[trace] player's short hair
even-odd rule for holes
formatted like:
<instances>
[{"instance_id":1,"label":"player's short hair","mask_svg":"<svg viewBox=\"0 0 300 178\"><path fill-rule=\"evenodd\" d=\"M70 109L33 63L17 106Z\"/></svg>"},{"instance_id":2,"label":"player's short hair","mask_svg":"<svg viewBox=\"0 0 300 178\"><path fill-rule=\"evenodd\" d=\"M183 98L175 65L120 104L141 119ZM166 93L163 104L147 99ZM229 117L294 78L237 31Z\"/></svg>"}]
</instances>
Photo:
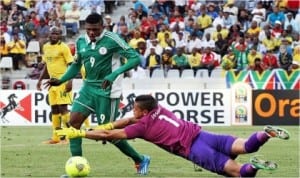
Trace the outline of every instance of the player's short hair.
<instances>
[{"instance_id":1,"label":"player's short hair","mask_svg":"<svg viewBox=\"0 0 300 178\"><path fill-rule=\"evenodd\" d=\"M145 109L149 111L153 110L154 109L158 106L158 102L157 101L153 96L149 95L140 95L136 97L135 101L141 109Z\"/></svg>"},{"instance_id":2,"label":"player's short hair","mask_svg":"<svg viewBox=\"0 0 300 178\"><path fill-rule=\"evenodd\" d=\"M103 18L100 14L96 13L92 13L88 15L85 21L85 22L90 24L94 24L101 23L99 24L103 25Z\"/></svg>"}]
</instances>

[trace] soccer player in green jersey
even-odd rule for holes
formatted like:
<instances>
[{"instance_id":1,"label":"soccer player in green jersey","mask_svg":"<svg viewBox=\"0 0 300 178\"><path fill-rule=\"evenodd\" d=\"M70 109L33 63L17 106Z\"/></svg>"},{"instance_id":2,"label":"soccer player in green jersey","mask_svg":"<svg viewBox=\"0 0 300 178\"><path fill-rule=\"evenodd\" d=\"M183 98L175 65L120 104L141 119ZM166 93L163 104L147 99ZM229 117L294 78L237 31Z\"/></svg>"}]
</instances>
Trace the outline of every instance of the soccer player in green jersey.
<instances>
[{"instance_id":1,"label":"soccer player in green jersey","mask_svg":"<svg viewBox=\"0 0 300 178\"><path fill-rule=\"evenodd\" d=\"M97 117L98 125L106 124L114 120L118 114L118 107L120 102L120 98L122 90L121 86L122 74L127 71L134 68L140 63L140 59L138 53L116 34L108 31L104 29L102 16L96 13L92 13L86 19L85 24L86 34L78 38L76 45L76 56L73 63L62 77L58 79L51 79L46 82L46 86L57 86L75 77L83 65L86 72L84 83L79 92L79 96L74 100L71 111L69 125L75 128L79 129L84 121L91 113L95 113ZM126 155L132 158L135 162L138 174L147 174L150 161L150 157L146 155L142 155L138 153L128 144L126 140L112 140L111 142L116 146ZM70 139L70 149L72 156L82 156L82 138L76 138L74 139ZM126 58L127 62L122 65L121 57Z\"/></svg>"}]
</instances>

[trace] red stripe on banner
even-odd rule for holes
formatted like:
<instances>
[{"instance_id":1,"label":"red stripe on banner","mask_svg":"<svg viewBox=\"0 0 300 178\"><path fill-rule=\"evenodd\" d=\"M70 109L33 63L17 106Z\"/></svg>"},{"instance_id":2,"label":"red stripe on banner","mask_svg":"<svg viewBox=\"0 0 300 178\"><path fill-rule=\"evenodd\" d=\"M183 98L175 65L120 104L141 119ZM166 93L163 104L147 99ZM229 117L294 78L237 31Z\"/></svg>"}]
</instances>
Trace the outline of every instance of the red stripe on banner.
<instances>
[{"instance_id":1,"label":"red stripe on banner","mask_svg":"<svg viewBox=\"0 0 300 178\"><path fill-rule=\"evenodd\" d=\"M296 90L300 90L300 81L299 79L296 83L295 87L292 89Z\"/></svg>"},{"instance_id":2,"label":"red stripe on banner","mask_svg":"<svg viewBox=\"0 0 300 178\"><path fill-rule=\"evenodd\" d=\"M31 94L30 94L24 98L23 99L19 101L19 105L20 109L15 109L15 113L16 112L22 116L27 120L30 122L32 121L31 115L32 113L31 96Z\"/></svg>"},{"instance_id":3,"label":"red stripe on banner","mask_svg":"<svg viewBox=\"0 0 300 178\"><path fill-rule=\"evenodd\" d=\"M0 108L2 108L6 105L4 103L0 101Z\"/></svg>"},{"instance_id":4,"label":"red stripe on banner","mask_svg":"<svg viewBox=\"0 0 300 178\"><path fill-rule=\"evenodd\" d=\"M272 90L277 89L274 87L276 87L275 83L276 84L275 80L275 76L274 75L271 77L270 78L268 81L264 81L267 82L266 87L265 85L265 89L269 89Z\"/></svg>"}]
</instances>

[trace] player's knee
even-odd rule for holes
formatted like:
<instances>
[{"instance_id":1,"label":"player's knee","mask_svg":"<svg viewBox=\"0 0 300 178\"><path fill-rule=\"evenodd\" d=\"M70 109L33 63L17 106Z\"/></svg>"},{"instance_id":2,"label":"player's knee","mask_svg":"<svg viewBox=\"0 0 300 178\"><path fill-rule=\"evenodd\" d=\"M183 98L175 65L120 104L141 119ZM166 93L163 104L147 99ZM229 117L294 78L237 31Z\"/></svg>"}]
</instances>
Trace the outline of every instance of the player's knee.
<instances>
[{"instance_id":1,"label":"player's knee","mask_svg":"<svg viewBox=\"0 0 300 178\"><path fill-rule=\"evenodd\" d=\"M69 123L66 123L70 126L68 127L73 127L77 129L80 129L82 123L79 122L75 120L70 120Z\"/></svg>"},{"instance_id":2,"label":"player's knee","mask_svg":"<svg viewBox=\"0 0 300 178\"><path fill-rule=\"evenodd\" d=\"M240 173L241 165L236 162L233 160L229 159L225 164L224 166L223 173L220 175L223 175L227 177L240 177Z\"/></svg>"},{"instance_id":3,"label":"player's knee","mask_svg":"<svg viewBox=\"0 0 300 178\"><path fill-rule=\"evenodd\" d=\"M61 105L59 108L59 110L61 114L65 114L69 112L67 105Z\"/></svg>"}]
</instances>

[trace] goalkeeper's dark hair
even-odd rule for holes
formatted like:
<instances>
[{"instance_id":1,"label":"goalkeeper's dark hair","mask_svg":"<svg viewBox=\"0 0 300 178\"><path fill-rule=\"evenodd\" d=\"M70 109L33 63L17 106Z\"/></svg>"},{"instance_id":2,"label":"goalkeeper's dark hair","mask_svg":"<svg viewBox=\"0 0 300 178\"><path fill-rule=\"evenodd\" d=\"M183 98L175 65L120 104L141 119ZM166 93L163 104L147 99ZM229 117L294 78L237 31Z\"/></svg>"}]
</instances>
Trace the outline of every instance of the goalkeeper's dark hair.
<instances>
[{"instance_id":1,"label":"goalkeeper's dark hair","mask_svg":"<svg viewBox=\"0 0 300 178\"><path fill-rule=\"evenodd\" d=\"M97 13L92 13L88 15L85 20L85 23L94 24L100 23L100 25L103 25L103 19L101 15Z\"/></svg>"},{"instance_id":2,"label":"goalkeeper's dark hair","mask_svg":"<svg viewBox=\"0 0 300 178\"><path fill-rule=\"evenodd\" d=\"M149 95L140 95L136 97L135 101L141 109L145 109L149 111L153 110L154 109L158 106L158 102L157 101L153 96Z\"/></svg>"}]
</instances>

